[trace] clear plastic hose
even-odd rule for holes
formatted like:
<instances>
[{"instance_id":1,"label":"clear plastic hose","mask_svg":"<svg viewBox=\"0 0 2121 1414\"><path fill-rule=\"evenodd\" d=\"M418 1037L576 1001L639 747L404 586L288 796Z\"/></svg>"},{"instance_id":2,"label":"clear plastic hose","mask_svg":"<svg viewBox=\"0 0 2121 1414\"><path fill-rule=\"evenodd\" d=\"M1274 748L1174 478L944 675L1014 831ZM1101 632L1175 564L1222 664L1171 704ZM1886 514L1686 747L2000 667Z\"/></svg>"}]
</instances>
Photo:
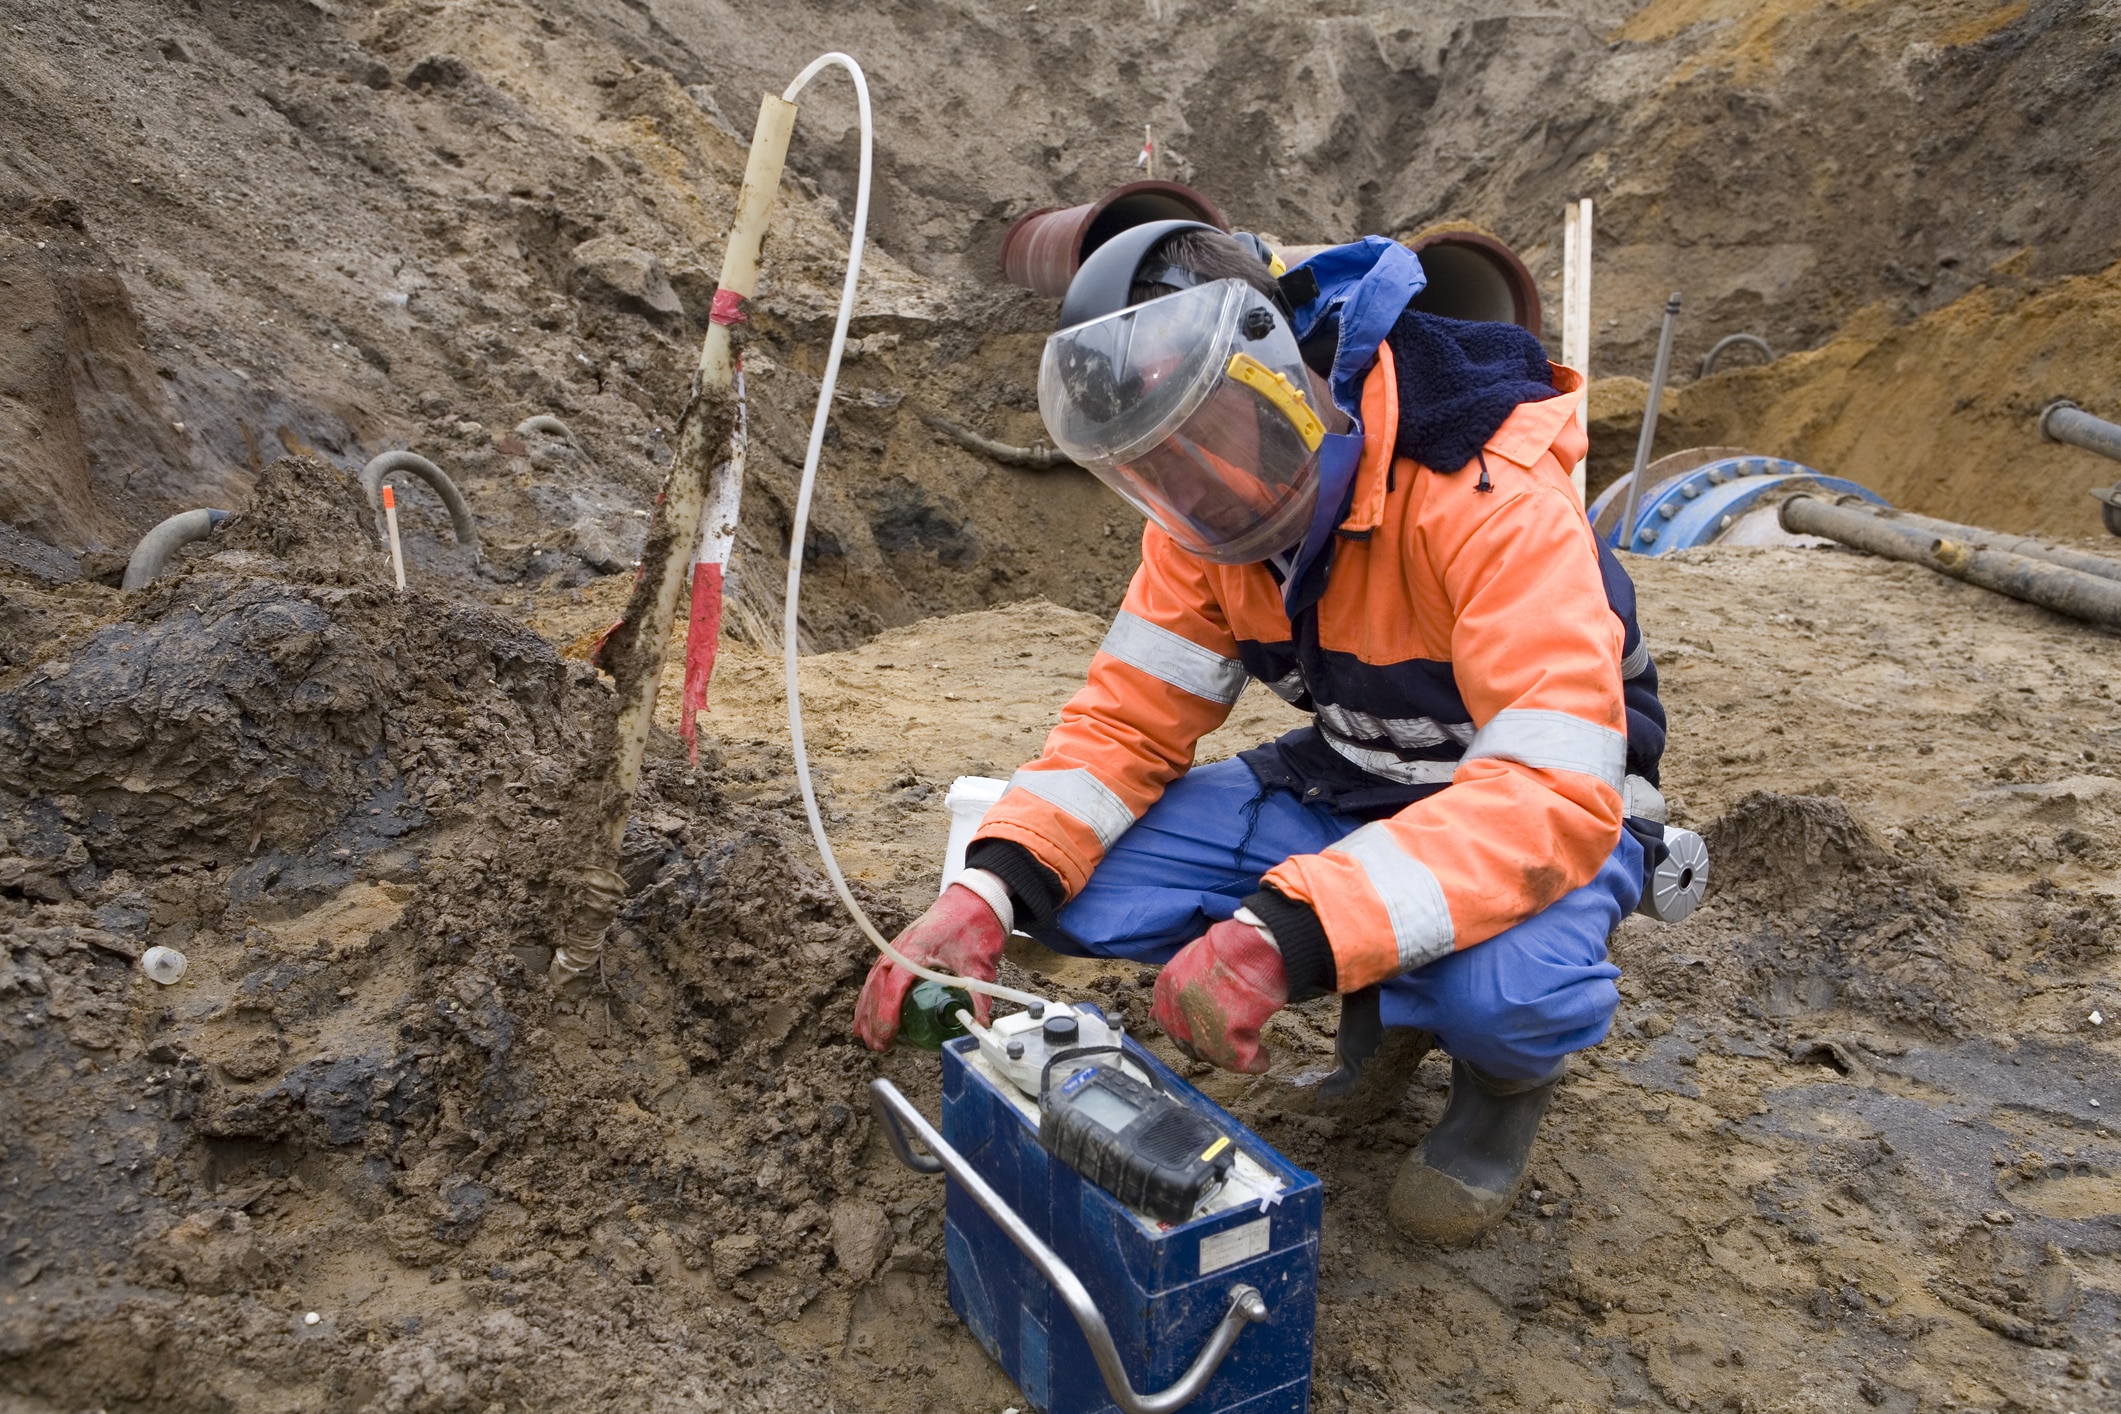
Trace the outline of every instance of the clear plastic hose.
<instances>
[{"instance_id":1,"label":"clear plastic hose","mask_svg":"<svg viewBox=\"0 0 2121 1414\"><path fill-rule=\"evenodd\" d=\"M819 56L785 89L783 100L791 104L816 75L831 65L846 69L857 95L860 131L860 165L846 276L808 442L792 524L784 614L784 667L791 743L806 816L825 869L841 901L869 940L891 961L918 977L1027 1006L1044 1005L1047 999L993 983L937 971L915 963L896 950L866 915L846 883L824 827L811 775L803 731L798 670L798 611L805 537L824 436L854 305L865 238L872 177L872 121L869 95L864 74L852 57L835 52Z\"/></svg>"}]
</instances>

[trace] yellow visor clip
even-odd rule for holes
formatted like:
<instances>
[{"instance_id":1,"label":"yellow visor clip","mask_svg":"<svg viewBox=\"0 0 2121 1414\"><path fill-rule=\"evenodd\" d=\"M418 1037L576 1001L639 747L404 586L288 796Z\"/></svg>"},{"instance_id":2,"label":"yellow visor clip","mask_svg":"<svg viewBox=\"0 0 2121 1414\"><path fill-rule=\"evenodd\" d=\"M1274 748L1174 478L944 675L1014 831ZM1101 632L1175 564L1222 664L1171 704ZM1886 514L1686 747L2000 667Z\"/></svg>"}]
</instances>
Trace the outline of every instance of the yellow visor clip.
<instances>
[{"instance_id":1,"label":"yellow visor clip","mask_svg":"<svg viewBox=\"0 0 2121 1414\"><path fill-rule=\"evenodd\" d=\"M1233 354L1226 368L1226 376L1248 387L1276 408L1294 427L1308 450L1315 452L1322 443L1326 430L1323 422L1310 406L1304 392L1292 384L1286 376L1269 368L1249 355L1241 352Z\"/></svg>"}]
</instances>

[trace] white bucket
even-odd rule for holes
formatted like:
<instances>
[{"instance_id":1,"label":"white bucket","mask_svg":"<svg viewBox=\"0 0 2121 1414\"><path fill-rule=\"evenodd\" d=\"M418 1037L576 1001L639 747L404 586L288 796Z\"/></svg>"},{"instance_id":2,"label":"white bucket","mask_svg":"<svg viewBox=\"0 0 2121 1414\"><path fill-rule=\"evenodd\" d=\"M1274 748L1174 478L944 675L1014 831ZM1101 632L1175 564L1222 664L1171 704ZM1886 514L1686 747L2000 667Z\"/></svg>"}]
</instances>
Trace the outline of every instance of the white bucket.
<instances>
[{"instance_id":1,"label":"white bucket","mask_svg":"<svg viewBox=\"0 0 2121 1414\"><path fill-rule=\"evenodd\" d=\"M1008 787L1008 781L974 776L960 776L954 780L947 793L945 803L950 812L950 827L939 892L947 889L964 870L966 851L979 825L990 808L997 802Z\"/></svg>"}]
</instances>

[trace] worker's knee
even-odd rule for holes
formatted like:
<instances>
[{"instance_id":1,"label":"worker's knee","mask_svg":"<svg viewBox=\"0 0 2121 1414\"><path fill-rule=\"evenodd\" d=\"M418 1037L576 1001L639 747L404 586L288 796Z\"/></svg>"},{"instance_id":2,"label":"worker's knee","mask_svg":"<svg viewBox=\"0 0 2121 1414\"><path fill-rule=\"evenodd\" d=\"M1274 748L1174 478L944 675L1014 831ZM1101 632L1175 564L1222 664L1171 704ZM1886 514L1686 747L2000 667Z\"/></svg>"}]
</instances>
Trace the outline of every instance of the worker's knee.
<instances>
[{"instance_id":1,"label":"worker's knee","mask_svg":"<svg viewBox=\"0 0 2121 1414\"><path fill-rule=\"evenodd\" d=\"M1450 955L1385 984L1380 1003L1386 1026L1414 1026L1434 1033L1447 1051L1497 1079L1530 1080L1550 1074L1567 1054L1603 1041L1618 1006L1617 969L1607 957L1606 941L1634 887L1626 871L1639 868L1639 852L1626 840L1599 876L1543 912L1485 942Z\"/></svg>"}]
</instances>

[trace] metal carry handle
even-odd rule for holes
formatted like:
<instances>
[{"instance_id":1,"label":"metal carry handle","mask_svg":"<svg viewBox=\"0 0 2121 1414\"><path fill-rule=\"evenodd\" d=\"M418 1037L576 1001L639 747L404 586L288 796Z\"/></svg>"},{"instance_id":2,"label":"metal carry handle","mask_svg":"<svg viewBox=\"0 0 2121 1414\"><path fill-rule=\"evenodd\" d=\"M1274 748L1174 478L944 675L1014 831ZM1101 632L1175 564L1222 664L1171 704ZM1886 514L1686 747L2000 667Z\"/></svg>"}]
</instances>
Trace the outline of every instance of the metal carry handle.
<instances>
[{"instance_id":1,"label":"metal carry handle","mask_svg":"<svg viewBox=\"0 0 2121 1414\"><path fill-rule=\"evenodd\" d=\"M1127 1414L1169 1414L1192 1402L1215 1372L1246 1324L1265 1320L1268 1311L1259 1290L1242 1282L1231 1289L1229 1308L1192 1364L1168 1389L1147 1396L1134 1391L1106 1323L1083 1283L1072 1270L968 1164L890 1081L880 1078L870 1082L872 1107L898 1160L919 1173L947 1173L991 1217L1054 1287L1083 1332L1114 1402ZM932 1156L915 1153L906 1134L909 1129Z\"/></svg>"}]
</instances>

